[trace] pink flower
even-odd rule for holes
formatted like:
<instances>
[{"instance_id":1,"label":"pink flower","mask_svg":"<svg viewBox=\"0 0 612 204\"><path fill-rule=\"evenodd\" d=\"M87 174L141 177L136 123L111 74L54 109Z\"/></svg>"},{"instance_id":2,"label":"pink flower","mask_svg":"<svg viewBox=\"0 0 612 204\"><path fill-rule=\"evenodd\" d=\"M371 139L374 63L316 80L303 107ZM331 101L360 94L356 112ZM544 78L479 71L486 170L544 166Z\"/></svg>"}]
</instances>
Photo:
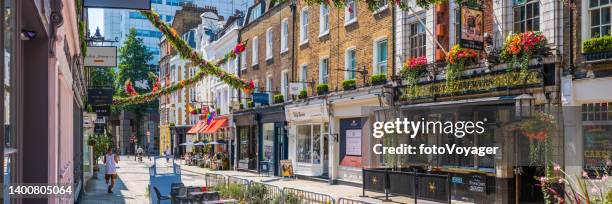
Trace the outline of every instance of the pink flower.
<instances>
[{"instance_id":1,"label":"pink flower","mask_svg":"<svg viewBox=\"0 0 612 204\"><path fill-rule=\"evenodd\" d=\"M596 187L592 187L591 189L591 193L597 193L599 191Z\"/></svg>"},{"instance_id":2,"label":"pink flower","mask_svg":"<svg viewBox=\"0 0 612 204\"><path fill-rule=\"evenodd\" d=\"M583 171L582 174L583 177L588 177L588 173L585 171Z\"/></svg>"},{"instance_id":3,"label":"pink flower","mask_svg":"<svg viewBox=\"0 0 612 204\"><path fill-rule=\"evenodd\" d=\"M547 179L545 178L547 177L543 177L543 176L539 178L540 182L545 183Z\"/></svg>"},{"instance_id":4,"label":"pink flower","mask_svg":"<svg viewBox=\"0 0 612 204\"><path fill-rule=\"evenodd\" d=\"M558 183L563 183L564 182L563 178L559 178L558 181Z\"/></svg>"},{"instance_id":5,"label":"pink flower","mask_svg":"<svg viewBox=\"0 0 612 204\"><path fill-rule=\"evenodd\" d=\"M559 164L555 163L554 164L554 168L553 166L554 171L560 171L561 170L561 166Z\"/></svg>"}]
</instances>

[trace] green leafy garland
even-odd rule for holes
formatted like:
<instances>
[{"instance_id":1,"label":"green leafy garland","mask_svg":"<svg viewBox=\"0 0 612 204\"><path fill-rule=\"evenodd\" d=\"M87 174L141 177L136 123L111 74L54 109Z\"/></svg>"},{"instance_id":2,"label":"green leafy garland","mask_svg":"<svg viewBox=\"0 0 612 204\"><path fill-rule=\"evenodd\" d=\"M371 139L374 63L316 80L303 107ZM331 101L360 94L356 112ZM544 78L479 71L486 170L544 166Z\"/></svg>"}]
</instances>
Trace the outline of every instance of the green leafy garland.
<instances>
[{"instance_id":1,"label":"green leafy garland","mask_svg":"<svg viewBox=\"0 0 612 204\"><path fill-rule=\"evenodd\" d=\"M306 4L311 5L315 5L324 4L329 6L332 5L338 8L343 8L346 4L346 0L303 0ZM446 3L450 0L416 0L416 4L420 7L426 9L430 8L432 5L436 5ZM367 4L370 11L376 11L379 7L381 0L360 0ZM393 4L397 5L400 9L408 11L409 7L405 0L393 0ZM467 3L472 4L476 4L478 0L454 0L458 4ZM273 3L283 2L287 0L273 0Z\"/></svg>"},{"instance_id":2,"label":"green leafy garland","mask_svg":"<svg viewBox=\"0 0 612 204\"><path fill-rule=\"evenodd\" d=\"M233 74L229 74L219 67L221 65L236 57L239 54L245 51L247 42L237 44L235 48L214 64L205 60L184 41L180 37L174 29L161 20L158 14L152 11L141 11L141 14L147 18L160 32L162 32L168 41L178 52L181 57L190 60L194 65L198 65L200 69L194 76L186 80L182 80L178 83L158 90L154 90L147 94L143 94L130 97L120 98L115 98L112 103L119 106L142 103L154 100L163 95L166 95L192 85L199 81L207 75L212 75L217 77L222 81L234 88L242 89L246 93L250 93L254 88L254 84L252 80L241 79Z\"/></svg>"}]
</instances>

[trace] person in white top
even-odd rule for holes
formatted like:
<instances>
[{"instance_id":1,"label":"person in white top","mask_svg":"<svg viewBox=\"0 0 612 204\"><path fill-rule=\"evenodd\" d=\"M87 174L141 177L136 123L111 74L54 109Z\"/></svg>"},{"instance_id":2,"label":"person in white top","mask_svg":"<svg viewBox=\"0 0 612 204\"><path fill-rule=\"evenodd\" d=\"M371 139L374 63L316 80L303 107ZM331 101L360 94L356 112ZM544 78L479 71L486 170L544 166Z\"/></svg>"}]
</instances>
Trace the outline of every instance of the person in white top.
<instances>
[{"instance_id":1,"label":"person in white top","mask_svg":"<svg viewBox=\"0 0 612 204\"><path fill-rule=\"evenodd\" d=\"M108 186L108 193L112 193L112 187L113 189L115 182L116 177L117 179L116 165L119 161L119 159L117 155L113 153L113 151L112 147L109 147L103 159L103 161L106 166L105 179ZM110 180L110 184L109 186L109 182Z\"/></svg>"},{"instance_id":2,"label":"person in white top","mask_svg":"<svg viewBox=\"0 0 612 204\"><path fill-rule=\"evenodd\" d=\"M138 161L142 162L142 158L144 153L144 151L142 147L138 147L137 152Z\"/></svg>"}]
</instances>

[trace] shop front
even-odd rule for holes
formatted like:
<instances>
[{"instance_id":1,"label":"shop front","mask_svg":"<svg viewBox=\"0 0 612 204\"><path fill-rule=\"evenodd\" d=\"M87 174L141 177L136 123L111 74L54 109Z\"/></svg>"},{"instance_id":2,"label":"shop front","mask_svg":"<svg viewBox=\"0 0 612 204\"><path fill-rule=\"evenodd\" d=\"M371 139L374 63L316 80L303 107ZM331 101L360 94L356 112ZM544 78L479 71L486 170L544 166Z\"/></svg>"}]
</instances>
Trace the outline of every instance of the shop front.
<instances>
[{"instance_id":1,"label":"shop front","mask_svg":"<svg viewBox=\"0 0 612 204\"><path fill-rule=\"evenodd\" d=\"M182 125L180 126L170 126L171 137L172 139L171 145L172 149L172 153L174 157L177 157L185 154L187 149L186 146L179 145L187 142L187 132L193 127L190 125Z\"/></svg>"},{"instance_id":2,"label":"shop front","mask_svg":"<svg viewBox=\"0 0 612 204\"><path fill-rule=\"evenodd\" d=\"M286 117L289 123L288 144L289 159L292 160L295 174L297 175L327 179L329 178L329 143L330 139L329 128L329 117L327 109L327 101L324 99L314 99L308 101L291 104L286 106Z\"/></svg>"},{"instance_id":3,"label":"shop front","mask_svg":"<svg viewBox=\"0 0 612 204\"><path fill-rule=\"evenodd\" d=\"M236 139L234 142L236 147L235 152L236 157L234 158L235 168L241 170L253 171L257 171L258 140L257 131L257 126L255 118L255 113L253 109L247 110L234 111L233 117L235 124Z\"/></svg>"},{"instance_id":4,"label":"shop front","mask_svg":"<svg viewBox=\"0 0 612 204\"><path fill-rule=\"evenodd\" d=\"M276 176L279 176L279 166L280 160L284 160L288 159L288 149L285 116L285 112L282 105L276 105L257 109L256 110L260 132L259 135L260 145L259 154L259 171L263 173L270 173Z\"/></svg>"},{"instance_id":5,"label":"shop front","mask_svg":"<svg viewBox=\"0 0 612 204\"><path fill-rule=\"evenodd\" d=\"M329 151L333 153L330 157L330 176L335 182L340 183L358 185L362 184L362 169L369 166L371 155L371 151L367 148L371 142L371 126L374 118L372 113L375 108L379 107L379 98L377 95L381 91L368 88L341 92L337 94L330 95L329 99L333 113L330 125L333 135L338 137L337 141L331 140Z\"/></svg>"},{"instance_id":6,"label":"shop front","mask_svg":"<svg viewBox=\"0 0 612 204\"><path fill-rule=\"evenodd\" d=\"M388 92L399 93L399 105L381 108L373 113L375 121L394 122L398 119L423 124L426 131L417 131L416 136L403 132L386 133L380 138L375 138L370 134L373 144L405 151L401 147L409 145L416 148L415 153L383 154L372 155L371 165L363 170L363 185L366 191L387 192L392 196L399 195L440 202L460 201L478 203L541 203L543 196L537 178L545 175L545 165L548 161L559 162L559 147L545 145L545 140L552 143L561 142L561 137L556 130L547 133L545 138L535 138L527 134L523 128L536 114L549 114L553 117L557 110L551 107L551 95L546 86L555 84L546 73L548 64L541 68L531 68L523 80L516 80L516 73L509 71L495 71L466 76L455 82L460 89L449 89L445 81L430 81L414 87L396 87ZM498 148L497 153L487 153L476 151L466 154L451 153L453 147ZM381 151L382 147L367 146L370 151ZM476 125L480 123L481 131L468 131Z\"/></svg>"}]
</instances>

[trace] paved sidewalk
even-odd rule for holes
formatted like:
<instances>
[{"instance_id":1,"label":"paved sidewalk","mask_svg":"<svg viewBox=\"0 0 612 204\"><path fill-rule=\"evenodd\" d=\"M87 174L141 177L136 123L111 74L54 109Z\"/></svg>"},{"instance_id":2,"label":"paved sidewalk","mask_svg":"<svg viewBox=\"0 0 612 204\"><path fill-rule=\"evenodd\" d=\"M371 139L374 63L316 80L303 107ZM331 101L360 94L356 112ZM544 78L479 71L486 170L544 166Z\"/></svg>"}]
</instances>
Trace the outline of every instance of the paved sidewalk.
<instances>
[{"instance_id":1,"label":"paved sidewalk","mask_svg":"<svg viewBox=\"0 0 612 204\"><path fill-rule=\"evenodd\" d=\"M370 202L373 203L414 203L413 199L406 197L402 197L398 196L390 197L391 201L389 202L383 202L384 194L372 192L368 192L365 194L369 197L361 197L362 193L362 188L358 187L343 185L330 185L326 183L314 181L297 179L287 180L277 177L265 176L261 176L255 173L236 171L214 171L207 169L193 166L181 165L182 172L186 172L200 174L199 180L203 180L203 175L207 173L215 173L228 176L233 176L246 179L252 181L264 182L265 183L281 187L285 187L321 193L329 195L337 199L341 197ZM418 203L429 204L433 204L437 202L423 201L418 201ZM453 203L461 203L457 202L453 201ZM376 199L372 197L380 198Z\"/></svg>"},{"instance_id":2,"label":"paved sidewalk","mask_svg":"<svg viewBox=\"0 0 612 204\"><path fill-rule=\"evenodd\" d=\"M85 191L78 203L83 204L106 204L110 203L115 204L145 204L149 203L146 191L149 181L148 165L149 167L151 163L146 160L142 164L133 160L133 156L129 157L121 156L118 166L117 172L118 174L112 194L107 194L107 189L108 185L105 182L104 178L105 166L100 163L100 170L98 173L97 178L91 178L85 186Z\"/></svg>"}]
</instances>

